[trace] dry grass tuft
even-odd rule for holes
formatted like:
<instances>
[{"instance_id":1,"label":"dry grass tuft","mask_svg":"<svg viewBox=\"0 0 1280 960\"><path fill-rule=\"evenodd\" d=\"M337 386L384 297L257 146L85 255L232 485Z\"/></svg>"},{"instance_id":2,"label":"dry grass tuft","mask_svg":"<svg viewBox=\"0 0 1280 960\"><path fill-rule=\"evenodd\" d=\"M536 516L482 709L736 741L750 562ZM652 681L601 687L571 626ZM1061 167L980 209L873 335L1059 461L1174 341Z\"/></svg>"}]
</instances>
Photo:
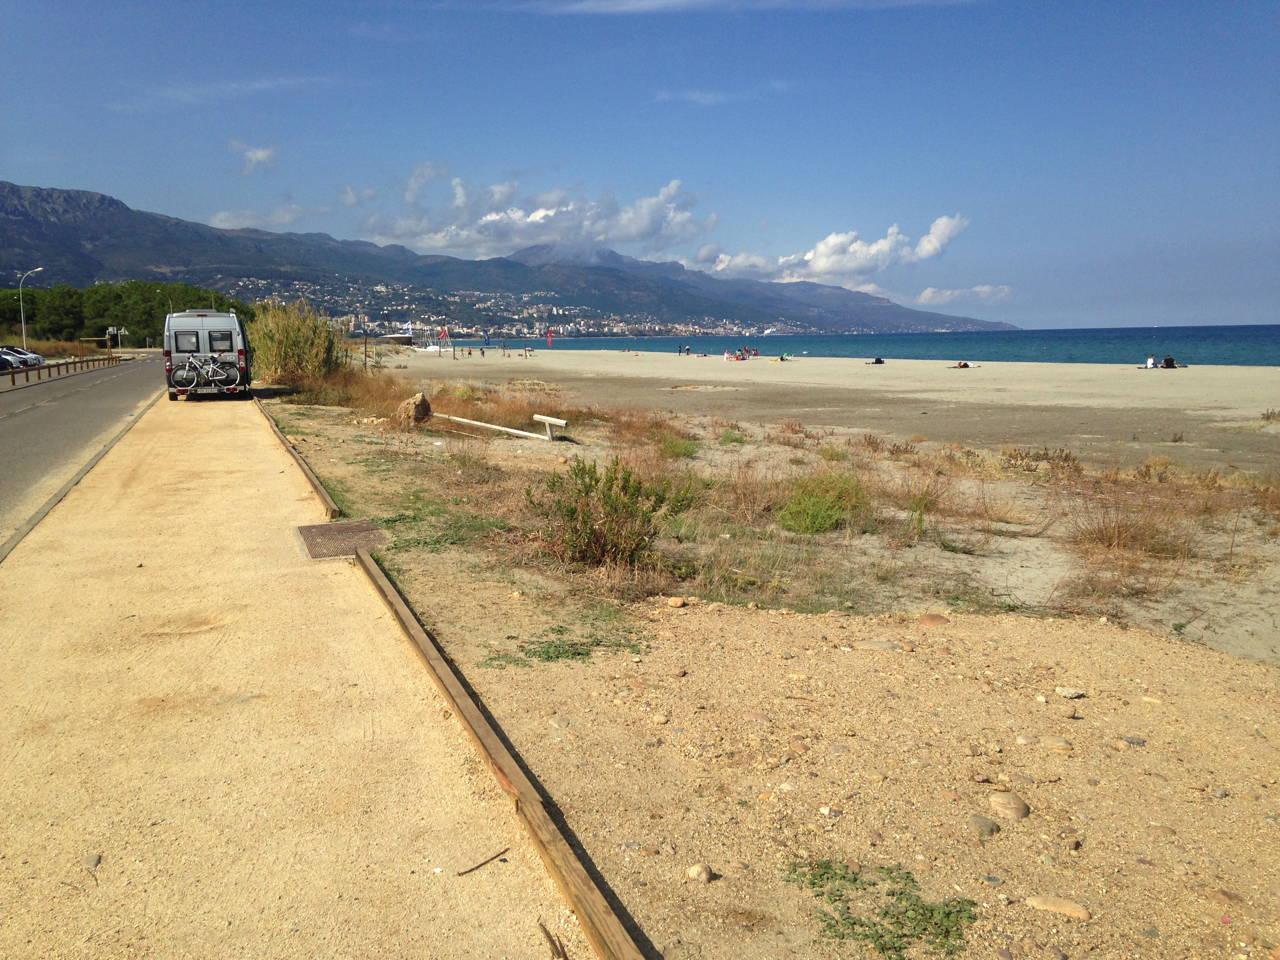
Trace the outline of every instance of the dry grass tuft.
<instances>
[{"instance_id":1,"label":"dry grass tuft","mask_svg":"<svg viewBox=\"0 0 1280 960\"><path fill-rule=\"evenodd\" d=\"M1110 555L1127 554L1169 560L1184 560L1192 556L1194 535L1191 528L1173 508L1160 502L1108 497L1077 500L1063 517L1066 539L1076 546Z\"/></svg>"},{"instance_id":2,"label":"dry grass tuft","mask_svg":"<svg viewBox=\"0 0 1280 960\"><path fill-rule=\"evenodd\" d=\"M418 391L418 387L410 381L382 372L367 372L352 368L342 368L323 376L306 377L299 382L297 392L285 400L290 403L345 407L379 417L390 417L402 401Z\"/></svg>"}]
</instances>

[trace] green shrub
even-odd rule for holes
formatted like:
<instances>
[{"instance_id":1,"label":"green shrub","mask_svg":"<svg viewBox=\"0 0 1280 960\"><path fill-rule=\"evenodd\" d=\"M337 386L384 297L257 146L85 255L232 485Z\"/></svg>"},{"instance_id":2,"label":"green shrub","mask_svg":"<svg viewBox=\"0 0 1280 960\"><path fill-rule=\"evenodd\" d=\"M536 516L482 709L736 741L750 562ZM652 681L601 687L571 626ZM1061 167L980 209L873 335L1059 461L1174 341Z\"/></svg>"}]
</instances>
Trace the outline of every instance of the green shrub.
<instances>
[{"instance_id":1,"label":"green shrub","mask_svg":"<svg viewBox=\"0 0 1280 960\"><path fill-rule=\"evenodd\" d=\"M267 382L295 386L325 377L347 365L347 354L340 334L332 325L328 317L318 312L303 299L290 304L275 302L265 303L258 308L256 317L248 327L248 334L253 353L256 377Z\"/></svg>"},{"instance_id":2,"label":"green shrub","mask_svg":"<svg viewBox=\"0 0 1280 960\"><path fill-rule=\"evenodd\" d=\"M699 449L698 441L672 432L664 432L659 439L658 447L661 455L664 459L685 459L694 457Z\"/></svg>"},{"instance_id":3,"label":"green shrub","mask_svg":"<svg viewBox=\"0 0 1280 960\"><path fill-rule=\"evenodd\" d=\"M725 429L718 438L721 445L727 445L742 444L746 442L746 436L738 430L732 429Z\"/></svg>"},{"instance_id":4,"label":"green shrub","mask_svg":"<svg viewBox=\"0 0 1280 960\"><path fill-rule=\"evenodd\" d=\"M818 455L825 461L832 462L845 461L849 459L849 451L845 448L830 444L824 444L818 448Z\"/></svg>"},{"instance_id":5,"label":"green shrub","mask_svg":"<svg viewBox=\"0 0 1280 960\"><path fill-rule=\"evenodd\" d=\"M791 494L776 516L779 525L790 532L810 535L832 531L857 519L865 519L869 510L869 501L858 479L851 474L831 472L815 474L798 480Z\"/></svg>"},{"instance_id":6,"label":"green shrub","mask_svg":"<svg viewBox=\"0 0 1280 960\"><path fill-rule=\"evenodd\" d=\"M544 523L541 537L552 553L564 560L595 565L614 563L634 567L646 558L658 533L659 515L667 500L665 487L645 483L615 458L603 471L594 463L575 457L565 473L549 476L537 492L532 486L526 490L526 497L532 509Z\"/></svg>"}]
</instances>

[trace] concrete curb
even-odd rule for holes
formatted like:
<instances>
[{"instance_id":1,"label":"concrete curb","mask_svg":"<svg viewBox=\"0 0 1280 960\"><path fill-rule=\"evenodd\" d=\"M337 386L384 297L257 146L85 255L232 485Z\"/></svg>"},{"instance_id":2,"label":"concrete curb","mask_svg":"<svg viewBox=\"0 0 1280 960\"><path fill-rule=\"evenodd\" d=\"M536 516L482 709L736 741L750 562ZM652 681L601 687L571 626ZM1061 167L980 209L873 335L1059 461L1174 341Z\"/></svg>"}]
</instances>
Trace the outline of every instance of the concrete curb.
<instances>
[{"instance_id":1,"label":"concrete curb","mask_svg":"<svg viewBox=\"0 0 1280 960\"><path fill-rule=\"evenodd\" d=\"M161 397L165 391L158 391L154 397L132 416L132 420L118 432L26 521L0 547L0 565L33 528L40 523L114 446L132 429Z\"/></svg>"},{"instance_id":2,"label":"concrete curb","mask_svg":"<svg viewBox=\"0 0 1280 960\"><path fill-rule=\"evenodd\" d=\"M258 398L254 397L253 402L274 434L301 470L326 510L328 519L333 520L341 516L342 511L309 465L279 429Z\"/></svg>"},{"instance_id":3,"label":"concrete curb","mask_svg":"<svg viewBox=\"0 0 1280 960\"><path fill-rule=\"evenodd\" d=\"M437 687L451 707L502 790L514 799L515 811L561 893L574 912L594 952L602 960L640 960L650 954L641 949L625 921L549 811L541 791L509 748L507 740L476 698L434 637L422 626L406 601L367 550L357 549L357 561L405 633L414 642Z\"/></svg>"},{"instance_id":4,"label":"concrete curb","mask_svg":"<svg viewBox=\"0 0 1280 960\"><path fill-rule=\"evenodd\" d=\"M355 560L405 633L415 644L440 693L450 706L503 791L513 798L516 812L554 882L575 914L596 955L603 960L639 960L657 954L651 945L642 949L628 924L547 808L542 793L513 754L504 735L497 728L434 637L427 632L400 593L368 551L359 548ZM301 469L334 519L340 512L318 478L255 398L258 408L275 435Z\"/></svg>"}]
</instances>

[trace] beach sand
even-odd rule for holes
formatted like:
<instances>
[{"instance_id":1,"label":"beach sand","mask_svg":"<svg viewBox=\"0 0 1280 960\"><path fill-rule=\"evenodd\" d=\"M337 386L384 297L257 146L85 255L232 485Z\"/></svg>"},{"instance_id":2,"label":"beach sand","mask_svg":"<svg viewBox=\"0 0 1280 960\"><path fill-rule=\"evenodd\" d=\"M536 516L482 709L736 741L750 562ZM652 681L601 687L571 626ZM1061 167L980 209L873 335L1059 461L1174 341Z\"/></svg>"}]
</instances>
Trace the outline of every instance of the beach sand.
<instances>
[{"instance_id":1,"label":"beach sand","mask_svg":"<svg viewBox=\"0 0 1280 960\"><path fill-rule=\"evenodd\" d=\"M795 417L807 425L869 430L982 447L1011 445L1065 447L1094 462L1128 465L1159 455L1192 468L1229 467L1268 473L1280 465L1280 424L1263 422L1263 411L1280 407L1280 367L1203 366L1169 371L1103 364L979 363L968 369L952 369L946 361L894 360L875 367L860 359L803 357L786 363L764 358L732 363L720 357L610 351L540 350L528 357L490 349L457 359L420 354L398 356L408 376L486 380L537 379L567 387L587 403L610 407L657 407L684 414L768 422Z\"/></svg>"}]
</instances>

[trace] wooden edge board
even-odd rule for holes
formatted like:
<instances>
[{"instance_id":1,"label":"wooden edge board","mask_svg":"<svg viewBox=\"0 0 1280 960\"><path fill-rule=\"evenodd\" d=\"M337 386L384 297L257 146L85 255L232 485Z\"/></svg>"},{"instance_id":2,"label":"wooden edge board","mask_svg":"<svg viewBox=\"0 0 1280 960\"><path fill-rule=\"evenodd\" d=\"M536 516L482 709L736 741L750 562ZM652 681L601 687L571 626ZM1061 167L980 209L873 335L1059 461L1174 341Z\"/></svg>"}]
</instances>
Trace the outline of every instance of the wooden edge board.
<instances>
[{"instance_id":1,"label":"wooden edge board","mask_svg":"<svg viewBox=\"0 0 1280 960\"><path fill-rule=\"evenodd\" d=\"M542 802L540 794L431 634L425 630L407 603L367 550L358 548L357 560L402 628L415 643L440 692L453 709L479 753L505 792L514 798L516 810L552 878L575 913L596 955L603 960L640 960L645 956Z\"/></svg>"},{"instance_id":2,"label":"wooden edge board","mask_svg":"<svg viewBox=\"0 0 1280 960\"><path fill-rule=\"evenodd\" d=\"M341 510L308 464L279 429L273 419L266 411L258 398L254 397L253 402L277 438L297 464L301 470L325 508L328 520L333 520L341 516Z\"/></svg>"}]
</instances>

